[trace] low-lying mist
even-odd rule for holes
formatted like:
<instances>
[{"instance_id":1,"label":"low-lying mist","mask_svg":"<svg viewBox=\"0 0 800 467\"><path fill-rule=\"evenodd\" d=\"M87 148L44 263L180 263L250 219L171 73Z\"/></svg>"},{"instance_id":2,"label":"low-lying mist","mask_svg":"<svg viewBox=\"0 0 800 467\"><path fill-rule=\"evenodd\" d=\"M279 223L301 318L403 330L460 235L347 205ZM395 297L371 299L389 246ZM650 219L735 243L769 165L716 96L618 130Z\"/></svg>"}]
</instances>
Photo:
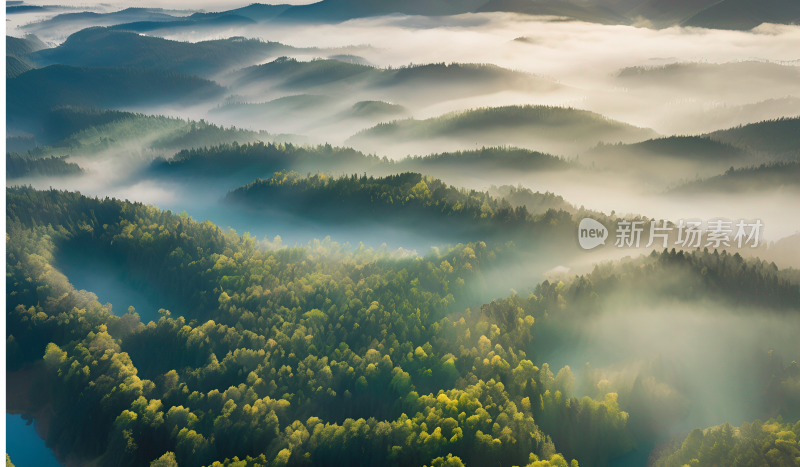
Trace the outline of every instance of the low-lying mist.
<instances>
[{"instance_id":1,"label":"low-lying mist","mask_svg":"<svg viewBox=\"0 0 800 467\"><path fill-rule=\"evenodd\" d=\"M542 333L558 334L558 338L542 337L548 341L537 354L537 365L547 362L553 370L568 365L577 376L576 387L592 396L604 390L629 391L636 378L648 379L654 377L664 398L673 397L678 410L682 404L681 397L668 395L673 391L689 402L678 419L663 419L657 435L675 435L692 429L718 425L726 422L736 426L745 421L770 418L762 397L776 366L781 368L793 360L800 358L800 343L795 332L800 326L800 317L793 314L766 313L762 310L733 309L710 302L680 302L656 301L649 307L615 306L613 298L605 305L603 313L562 324L547 324Z\"/></svg>"}]
</instances>

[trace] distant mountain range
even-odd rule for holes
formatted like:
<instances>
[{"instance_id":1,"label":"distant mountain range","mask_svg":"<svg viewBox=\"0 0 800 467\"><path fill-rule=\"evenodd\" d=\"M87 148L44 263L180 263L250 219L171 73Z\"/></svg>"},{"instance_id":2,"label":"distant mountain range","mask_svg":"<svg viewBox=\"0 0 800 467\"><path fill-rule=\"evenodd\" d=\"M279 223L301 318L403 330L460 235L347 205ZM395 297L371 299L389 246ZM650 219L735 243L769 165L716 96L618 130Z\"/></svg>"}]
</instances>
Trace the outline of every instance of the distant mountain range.
<instances>
[{"instance_id":1,"label":"distant mountain range","mask_svg":"<svg viewBox=\"0 0 800 467\"><path fill-rule=\"evenodd\" d=\"M282 57L266 64L245 68L225 77L225 81L246 93L258 95L271 90L284 92L321 93L350 90L368 99L415 100L428 104L467 96L488 94L510 90L529 92L547 92L563 89L562 85L529 73L511 70L488 64L449 64L439 63L387 69L329 59L317 59L309 61L299 61L292 58Z\"/></svg>"},{"instance_id":2,"label":"distant mountain range","mask_svg":"<svg viewBox=\"0 0 800 467\"><path fill-rule=\"evenodd\" d=\"M7 64L6 79L13 78L35 67L31 62L29 55L47 47L39 38L34 35L28 35L23 38L19 38L10 36L6 36L6 66Z\"/></svg>"},{"instance_id":3,"label":"distant mountain range","mask_svg":"<svg viewBox=\"0 0 800 467\"><path fill-rule=\"evenodd\" d=\"M738 147L746 148L754 152L774 158L793 158L800 161L800 117L793 117L765 121L713 132L708 135L709 138Z\"/></svg>"},{"instance_id":4,"label":"distant mountain range","mask_svg":"<svg viewBox=\"0 0 800 467\"><path fill-rule=\"evenodd\" d=\"M63 65L53 65L42 68L30 70L16 77L7 80L7 124L13 128L17 128L38 136L43 132L43 120L50 110L62 106L92 107L102 109L172 103L187 104L221 96L224 88L211 81L193 76L182 75L172 72L139 68L107 67L88 68Z\"/></svg>"},{"instance_id":5,"label":"distant mountain range","mask_svg":"<svg viewBox=\"0 0 800 467\"><path fill-rule=\"evenodd\" d=\"M617 73L615 85L626 88L630 91L646 92L673 93L677 99L695 98L706 102L712 95L714 99L731 104L742 105L780 96L800 96L800 66L753 60L722 63L694 62L679 62L658 66L641 66L625 68Z\"/></svg>"},{"instance_id":6,"label":"distant mountain range","mask_svg":"<svg viewBox=\"0 0 800 467\"><path fill-rule=\"evenodd\" d=\"M260 40L237 37L221 40L204 41L193 43L168 40L156 37L145 36L134 32L122 31L101 27L94 27L82 30L72 35L58 47L38 51L29 55L32 61L41 66L58 63L67 65L83 67L104 66L134 66L208 77L236 67L247 66L266 59L288 53L309 52L316 49L300 49L274 42L264 42Z\"/></svg>"},{"instance_id":7,"label":"distant mountain range","mask_svg":"<svg viewBox=\"0 0 800 467\"><path fill-rule=\"evenodd\" d=\"M397 14L429 16L454 15L477 12L502 12L563 17L602 24L637 24L660 28L678 25L722 29L750 29L764 22L791 24L800 20L800 4L794 0L535 0L400 0L393 1L377 0L323 0L315 3L304 5L280 5L252 4L246 7L211 13L197 13L190 16L171 15L160 9L130 8L116 12L103 14L89 12L60 14L48 20L27 26L32 29L49 28L68 23L102 25L140 32L189 27L223 27L245 25L250 22L335 23L361 18ZM7 13L13 13L30 6L7 6Z\"/></svg>"},{"instance_id":8,"label":"distant mountain range","mask_svg":"<svg viewBox=\"0 0 800 467\"><path fill-rule=\"evenodd\" d=\"M348 139L347 143L357 143L372 140L389 143L403 141L426 140L440 138L465 138L476 141L480 140L479 144L493 144L488 140L499 139L495 144L503 144L510 140L543 140L582 144L594 144L598 141L641 141L658 135L653 130L641 128L606 118L592 112L569 108L529 105L483 108L451 113L424 120L409 119L383 123L360 132Z\"/></svg>"},{"instance_id":9,"label":"distant mountain range","mask_svg":"<svg viewBox=\"0 0 800 467\"><path fill-rule=\"evenodd\" d=\"M758 166L753 166L736 169L732 167L723 174L708 178L687 182L668 191L674 194L693 194L709 192L734 193L746 193L752 191L770 191L788 188L795 189L800 189L800 161L784 162L763 163Z\"/></svg>"},{"instance_id":10,"label":"distant mountain range","mask_svg":"<svg viewBox=\"0 0 800 467\"><path fill-rule=\"evenodd\" d=\"M762 23L797 24L800 20L800 2L793 0L722 0L697 13L681 24L681 25L707 28L722 29L745 30L751 29Z\"/></svg>"},{"instance_id":11,"label":"distant mountain range","mask_svg":"<svg viewBox=\"0 0 800 467\"><path fill-rule=\"evenodd\" d=\"M740 167L758 164L768 164L774 161L789 160L800 161L800 117L795 118L783 118L744 125L697 136L673 136L648 140L631 144L602 144L585 152L582 156L606 167L616 166L629 168L638 165L651 167L659 161L694 165L699 168L722 170L734 166Z\"/></svg>"}]
</instances>

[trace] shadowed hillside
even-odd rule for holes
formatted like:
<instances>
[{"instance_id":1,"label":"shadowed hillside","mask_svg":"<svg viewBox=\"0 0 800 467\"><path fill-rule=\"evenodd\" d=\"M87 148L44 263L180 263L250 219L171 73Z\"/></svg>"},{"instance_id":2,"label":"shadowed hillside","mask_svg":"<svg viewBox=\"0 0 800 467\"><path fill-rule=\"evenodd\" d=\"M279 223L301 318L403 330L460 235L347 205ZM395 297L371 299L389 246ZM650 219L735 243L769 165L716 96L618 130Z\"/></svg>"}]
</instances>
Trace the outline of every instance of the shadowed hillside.
<instances>
[{"instance_id":1,"label":"shadowed hillside","mask_svg":"<svg viewBox=\"0 0 800 467\"><path fill-rule=\"evenodd\" d=\"M489 64L478 64L440 63L383 69L355 63L328 59L316 59L304 62L292 58L282 57L269 63L240 70L230 76L238 87L252 86L261 89L274 89L296 91L324 88L349 89L354 92L367 92L384 96L421 100L427 102L444 100L471 95L487 94L508 90L515 90L527 92L547 92L561 89L561 85L529 73L515 71Z\"/></svg>"},{"instance_id":2,"label":"shadowed hillside","mask_svg":"<svg viewBox=\"0 0 800 467\"><path fill-rule=\"evenodd\" d=\"M729 193L745 193L753 191L766 191L787 188L800 189L800 162L774 162L754 166L735 169L732 167L723 174L710 178L688 182L670 190L671 193L686 194L691 194L708 192Z\"/></svg>"},{"instance_id":3,"label":"shadowed hillside","mask_svg":"<svg viewBox=\"0 0 800 467\"><path fill-rule=\"evenodd\" d=\"M793 0L722 0L697 13L683 23L683 26L688 26L719 29L749 30L763 23L794 24L800 19L800 3Z\"/></svg>"},{"instance_id":4,"label":"shadowed hillside","mask_svg":"<svg viewBox=\"0 0 800 467\"><path fill-rule=\"evenodd\" d=\"M533 15L566 17L581 21L603 24L628 24L630 19L603 5L581 4L564 0L490 0L474 11L479 12L512 12Z\"/></svg>"},{"instance_id":5,"label":"shadowed hillside","mask_svg":"<svg viewBox=\"0 0 800 467\"><path fill-rule=\"evenodd\" d=\"M278 144L267 142L257 142L250 144L226 144L206 148L186 149L179 152L171 159L157 159L148 168L149 173L157 176L176 177L205 177L209 178L224 177L243 174L249 180L258 175L268 176L272 172L285 170L310 171L361 171L380 162L377 157L367 155L349 148L343 148L321 145L314 147L294 145L290 143Z\"/></svg>"},{"instance_id":6,"label":"shadowed hillside","mask_svg":"<svg viewBox=\"0 0 800 467\"><path fill-rule=\"evenodd\" d=\"M166 29L175 30L190 28L197 30L226 27L242 27L255 24L257 22L247 17L231 14L217 16L205 17L175 21L147 21L126 23L110 26L109 29L117 30L138 32L140 33Z\"/></svg>"},{"instance_id":7,"label":"shadowed hillside","mask_svg":"<svg viewBox=\"0 0 800 467\"><path fill-rule=\"evenodd\" d=\"M484 108L452 113L424 120L409 119L383 123L371 128L363 130L347 140L348 144L407 142L446 138L456 140L462 139L486 145L511 144L559 144L563 146L576 148L582 145L592 145L600 141L637 141L653 137L657 134L649 129L644 129L606 118L596 113L569 108L542 106L508 106L506 107Z\"/></svg>"},{"instance_id":8,"label":"shadowed hillside","mask_svg":"<svg viewBox=\"0 0 800 467\"><path fill-rule=\"evenodd\" d=\"M105 28L94 27L83 30L71 35L64 43L55 48L41 51L31 56L37 63L44 65L56 63L82 67L115 66L132 66L206 76L210 76L237 67L246 66L273 56L301 50L278 43L238 37L220 40L213 40L194 43L175 41L141 35L136 33Z\"/></svg>"},{"instance_id":9,"label":"shadowed hillside","mask_svg":"<svg viewBox=\"0 0 800 467\"><path fill-rule=\"evenodd\" d=\"M478 173L485 171L505 171L509 170L520 171L538 171L580 169L581 165L557 156L515 147L485 147L475 150L440 153L427 156L410 156L393 162L393 166L408 171L419 171L425 173L432 170L462 171L474 171Z\"/></svg>"},{"instance_id":10,"label":"shadowed hillside","mask_svg":"<svg viewBox=\"0 0 800 467\"><path fill-rule=\"evenodd\" d=\"M783 118L755 123L710 133L708 137L714 140L741 147L772 157L800 158L800 116L791 118Z\"/></svg>"},{"instance_id":11,"label":"shadowed hillside","mask_svg":"<svg viewBox=\"0 0 800 467\"><path fill-rule=\"evenodd\" d=\"M76 175L84 172L77 164L70 163L65 160L67 156L59 157L54 156L47 158L32 158L26 155L6 153L6 179L13 179L25 177L46 176L53 176Z\"/></svg>"},{"instance_id":12,"label":"shadowed hillside","mask_svg":"<svg viewBox=\"0 0 800 467\"><path fill-rule=\"evenodd\" d=\"M214 83L201 78L162 71L137 68L83 68L60 65L52 65L44 68L31 70L7 81L7 106L9 126L16 126L36 135L44 130L44 120L49 110L61 106L107 108L172 103L189 104L216 97L222 93L222 88Z\"/></svg>"},{"instance_id":13,"label":"shadowed hillside","mask_svg":"<svg viewBox=\"0 0 800 467\"><path fill-rule=\"evenodd\" d=\"M474 10L484 4L487 0L467 0L463 1L441 0L403 0L388 2L377 0L324 0L307 5L299 5L291 7L277 17L275 21L288 22L335 23L346 21L350 19L386 15L396 13L412 15L449 15L466 13Z\"/></svg>"}]
</instances>

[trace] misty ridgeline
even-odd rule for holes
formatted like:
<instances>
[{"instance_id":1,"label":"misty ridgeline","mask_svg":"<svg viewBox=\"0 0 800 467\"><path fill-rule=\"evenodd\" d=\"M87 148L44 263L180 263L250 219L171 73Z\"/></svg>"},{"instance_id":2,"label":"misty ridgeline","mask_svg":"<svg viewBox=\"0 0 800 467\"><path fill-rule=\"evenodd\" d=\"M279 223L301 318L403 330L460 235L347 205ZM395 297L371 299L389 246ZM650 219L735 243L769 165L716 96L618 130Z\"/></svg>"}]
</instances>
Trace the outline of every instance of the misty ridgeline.
<instances>
[{"instance_id":1,"label":"misty ridgeline","mask_svg":"<svg viewBox=\"0 0 800 467\"><path fill-rule=\"evenodd\" d=\"M173 467L362 466L693 467L800 466L800 140L800 7L793 1L512 0L420 1L327 0L304 5L184 3L36 5L19 0L6 2L6 277L7 465ZM763 226L756 241L711 243L711 222L720 219ZM584 220L608 230L608 239L584 250L578 238ZM634 223L642 228L642 247L616 247L617 228ZM703 220L701 244L681 242L685 220ZM648 234L667 224L671 232L647 249Z\"/></svg>"}]
</instances>

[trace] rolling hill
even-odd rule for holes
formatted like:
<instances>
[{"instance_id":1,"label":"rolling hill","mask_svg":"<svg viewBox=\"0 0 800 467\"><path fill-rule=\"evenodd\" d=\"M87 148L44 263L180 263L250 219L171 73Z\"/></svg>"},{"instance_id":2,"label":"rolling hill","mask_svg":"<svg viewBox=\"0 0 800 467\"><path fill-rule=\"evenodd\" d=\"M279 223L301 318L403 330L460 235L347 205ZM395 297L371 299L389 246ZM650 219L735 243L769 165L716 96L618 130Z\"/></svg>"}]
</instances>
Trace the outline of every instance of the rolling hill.
<instances>
[{"instance_id":1,"label":"rolling hill","mask_svg":"<svg viewBox=\"0 0 800 467\"><path fill-rule=\"evenodd\" d=\"M630 24L630 19L603 5L581 4L564 0L490 0L474 11L479 12L511 12L532 15L566 17L581 21L603 24Z\"/></svg>"},{"instance_id":2,"label":"rolling hill","mask_svg":"<svg viewBox=\"0 0 800 467\"><path fill-rule=\"evenodd\" d=\"M707 135L710 139L750 150L766 156L777 158L800 158L800 117L793 117L765 121L713 132Z\"/></svg>"},{"instance_id":3,"label":"rolling hill","mask_svg":"<svg viewBox=\"0 0 800 467\"><path fill-rule=\"evenodd\" d=\"M377 157L366 155L350 148L333 147L329 145L309 146L300 146L292 143L278 144L263 141L249 144L224 144L216 146L182 150L170 159L157 159L149 166L148 173L155 176L178 177L214 178L236 176L248 181L259 175L267 176L273 172L283 170L314 171L349 170L360 171L381 162Z\"/></svg>"},{"instance_id":4,"label":"rolling hill","mask_svg":"<svg viewBox=\"0 0 800 467\"><path fill-rule=\"evenodd\" d=\"M722 0L695 14L683 22L682 26L688 26L718 29L749 30L763 23L796 24L800 19L800 2L793 0Z\"/></svg>"},{"instance_id":5,"label":"rolling hill","mask_svg":"<svg viewBox=\"0 0 800 467\"><path fill-rule=\"evenodd\" d=\"M238 118L264 118L269 116L276 117L285 117L293 115L302 117L306 112L329 107L336 102L329 96L319 95L300 94L296 95L286 96L262 103L229 103L210 110L209 114L225 114L232 115Z\"/></svg>"},{"instance_id":6,"label":"rolling hill","mask_svg":"<svg viewBox=\"0 0 800 467\"><path fill-rule=\"evenodd\" d=\"M6 55L6 79L13 78L33 68L27 63L11 55Z\"/></svg>"},{"instance_id":7,"label":"rolling hill","mask_svg":"<svg viewBox=\"0 0 800 467\"><path fill-rule=\"evenodd\" d=\"M655 132L649 129L640 128L606 118L596 113L569 108L542 106L507 106L505 107L483 108L446 114L441 116L424 120L409 119L383 123L358 133L347 140L348 144L370 143L385 144L446 138L458 140L462 139L487 145L518 143L560 143L566 147L578 147L595 144L599 141L639 141L657 136Z\"/></svg>"},{"instance_id":8,"label":"rolling hill","mask_svg":"<svg viewBox=\"0 0 800 467\"><path fill-rule=\"evenodd\" d=\"M276 17L274 21L287 22L303 22L334 23L346 21L351 19L386 15L400 13L398 14L433 16L460 14L470 12L484 4L487 0L402 0L389 2L378 0L323 0L309 5L299 5L293 6Z\"/></svg>"},{"instance_id":9,"label":"rolling hill","mask_svg":"<svg viewBox=\"0 0 800 467\"><path fill-rule=\"evenodd\" d=\"M6 179L15 179L24 177L47 176L56 176L77 175L84 172L82 168L76 164L67 162L66 157L32 158L25 155L6 153Z\"/></svg>"},{"instance_id":10,"label":"rolling hill","mask_svg":"<svg viewBox=\"0 0 800 467\"><path fill-rule=\"evenodd\" d=\"M470 96L481 95L511 90L526 92L550 92L562 89L561 85L530 73L516 71L488 64L438 63L387 69L329 59L316 59L309 61L299 61L292 58L282 57L268 63L243 69L229 75L234 86L243 92L255 95L272 90L311 93L355 93L357 98L368 100L386 99L403 102L416 101L425 104Z\"/></svg>"},{"instance_id":11,"label":"rolling hill","mask_svg":"<svg viewBox=\"0 0 800 467\"><path fill-rule=\"evenodd\" d=\"M48 47L34 35L27 35L23 38L19 38L11 36L6 36L6 79L13 78L33 68L34 67L29 58L30 54Z\"/></svg>"},{"instance_id":12,"label":"rolling hill","mask_svg":"<svg viewBox=\"0 0 800 467\"><path fill-rule=\"evenodd\" d=\"M672 136L663 138L653 139L631 144L601 144L585 153L588 157L602 159L608 157L620 157L634 159L643 159L642 163L647 163L648 159L659 158L695 161L699 163L728 164L738 161L747 160L753 156L749 151L702 136Z\"/></svg>"},{"instance_id":13,"label":"rolling hill","mask_svg":"<svg viewBox=\"0 0 800 467\"><path fill-rule=\"evenodd\" d=\"M60 64L84 67L132 66L208 77L236 67L246 66L270 57L290 52L309 51L313 49L298 49L278 43L238 37L221 40L213 40L194 43L167 40L162 38L145 36L132 32L96 27L92 27L70 35L59 47L40 51L29 56L39 65Z\"/></svg>"},{"instance_id":14,"label":"rolling hill","mask_svg":"<svg viewBox=\"0 0 800 467\"><path fill-rule=\"evenodd\" d=\"M624 13L625 15L634 20L645 20L657 28L664 28L678 25L700 11L719 1L720 0L645 0Z\"/></svg>"},{"instance_id":15,"label":"rolling hill","mask_svg":"<svg viewBox=\"0 0 800 467\"><path fill-rule=\"evenodd\" d=\"M750 191L768 191L781 189L786 187L800 189L800 161L782 162L765 163L758 166L745 167L736 169L732 167L723 174L708 178L687 182L670 190L669 193L676 194L691 194L712 192L723 193L746 193Z\"/></svg>"},{"instance_id":16,"label":"rolling hill","mask_svg":"<svg viewBox=\"0 0 800 467\"><path fill-rule=\"evenodd\" d=\"M380 70L370 66L356 64L330 59L316 59L309 61L301 61L283 56L265 64L245 68L234 73L230 76L235 80L235 85L240 87L260 83L266 83L271 87L289 90L308 89L348 79L351 83L357 75L361 79L380 73Z\"/></svg>"},{"instance_id":17,"label":"rolling hill","mask_svg":"<svg viewBox=\"0 0 800 467\"><path fill-rule=\"evenodd\" d=\"M74 30L92 26L107 26L124 23L144 21L172 21L180 18L169 14L162 9L156 8L127 8L116 12L104 13L99 13L87 11L64 13L56 15L54 17L38 22L28 24L22 27L27 30L48 30L61 29L67 27Z\"/></svg>"},{"instance_id":18,"label":"rolling hill","mask_svg":"<svg viewBox=\"0 0 800 467\"><path fill-rule=\"evenodd\" d=\"M42 139L44 143L48 144L62 141L84 130L94 127L99 127L124 120L128 120L143 117L139 114L112 110L100 110L93 108L62 106L49 110L43 120L43 130L46 137Z\"/></svg>"},{"instance_id":19,"label":"rolling hill","mask_svg":"<svg viewBox=\"0 0 800 467\"><path fill-rule=\"evenodd\" d=\"M392 117L403 116L408 113L408 109L400 105L381 101L361 101L356 103L347 111L343 113L342 117L348 118L365 119L383 118Z\"/></svg>"},{"instance_id":20,"label":"rolling hill","mask_svg":"<svg viewBox=\"0 0 800 467\"><path fill-rule=\"evenodd\" d=\"M6 54L19 58L21 58L38 51L47 48L47 45L42 42L39 38L34 35L27 35L23 38L19 38L6 35Z\"/></svg>"},{"instance_id":21,"label":"rolling hill","mask_svg":"<svg viewBox=\"0 0 800 467\"><path fill-rule=\"evenodd\" d=\"M196 13L190 16L189 19L200 18L207 18L226 15L234 15L246 17L258 22L263 22L268 21L276 17L293 6L285 3L276 5L270 4L253 3L245 7L225 11L218 13Z\"/></svg>"},{"instance_id":22,"label":"rolling hill","mask_svg":"<svg viewBox=\"0 0 800 467\"><path fill-rule=\"evenodd\" d=\"M511 206L516 207L525 206L528 212L535 214L543 214L551 209L564 211L573 214L577 213L578 209L570 203L566 201L563 197L550 192L541 193L519 186L504 185L499 187L493 186L488 190L488 194L494 198L506 200Z\"/></svg>"},{"instance_id":23,"label":"rolling hill","mask_svg":"<svg viewBox=\"0 0 800 467\"><path fill-rule=\"evenodd\" d=\"M292 215L335 223L379 223L403 230L420 228L427 232L447 235L448 239L456 242L471 236L479 236L487 242L512 241L521 245L530 246L546 239L553 245L563 246L570 239L567 234L575 225L570 213L554 210L533 214L524 206L514 207L506 200L494 197L486 192L454 187L430 176L409 172L379 177L346 174L338 177L319 173L304 177L296 172L283 171L228 192L224 200L229 206L264 212L272 212L289 209Z\"/></svg>"},{"instance_id":24,"label":"rolling hill","mask_svg":"<svg viewBox=\"0 0 800 467\"><path fill-rule=\"evenodd\" d=\"M521 148L509 147L486 147L476 150L439 153L426 156L409 156L391 163L391 167L406 171L416 171L427 173L440 170L445 171L456 171L463 170L474 171L482 173L495 170L505 171L510 170L522 172L579 169L583 167L579 164L569 161L561 157Z\"/></svg>"},{"instance_id":25,"label":"rolling hill","mask_svg":"<svg viewBox=\"0 0 800 467\"><path fill-rule=\"evenodd\" d=\"M172 30L189 28L196 29L205 29L231 27L241 27L257 23L256 21L244 16L229 14L224 15L216 15L209 17L201 17L194 19L190 19L171 21L143 21L139 22L125 23L109 26L109 29L138 32L141 33L168 29Z\"/></svg>"},{"instance_id":26,"label":"rolling hill","mask_svg":"<svg viewBox=\"0 0 800 467\"><path fill-rule=\"evenodd\" d=\"M713 99L721 100L730 104L741 105L760 100L796 95L800 92L800 67L768 62L750 60L746 61L722 63L683 62L651 67L630 67L621 70L616 77L617 84L633 91L647 93L652 92L673 93L681 99L693 98L705 101Z\"/></svg>"},{"instance_id":27,"label":"rolling hill","mask_svg":"<svg viewBox=\"0 0 800 467\"><path fill-rule=\"evenodd\" d=\"M42 133L44 125L43 120L51 109L62 106L89 107L104 109L128 106L140 106L171 103L189 104L220 96L224 90L218 85L206 79L163 71L138 68L86 68L61 65L53 65L38 69L30 70L7 81L7 117L9 126L24 130L37 136Z\"/></svg>"}]
</instances>

